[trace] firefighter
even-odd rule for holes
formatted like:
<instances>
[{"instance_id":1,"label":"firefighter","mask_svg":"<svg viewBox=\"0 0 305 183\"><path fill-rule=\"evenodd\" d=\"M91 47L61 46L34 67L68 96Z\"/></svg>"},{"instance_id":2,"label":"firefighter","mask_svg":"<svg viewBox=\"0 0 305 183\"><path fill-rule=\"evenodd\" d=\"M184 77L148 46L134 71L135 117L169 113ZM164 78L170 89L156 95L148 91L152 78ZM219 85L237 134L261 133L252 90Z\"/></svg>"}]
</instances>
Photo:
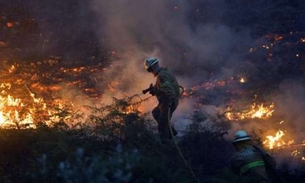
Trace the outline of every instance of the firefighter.
<instances>
[{"instance_id":1,"label":"firefighter","mask_svg":"<svg viewBox=\"0 0 305 183\"><path fill-rule=\"evenodd\" d=\"M154 85L149 86L149 93L154 96L158 99L158 105L153 109L152 114L154 118L158 124L158 130L161 142L164 143L168 143L170 138L171 139L173 135L177 135L177 132L174 127L170 125L170 120L179 103L180 91L180 87L176 78L171 71L167 68L161 67L157 58L150 57L144 60L144 65L145 69L156 77L156 81Z\"/></svg>"},{"instance_id":2,"label":"firefighter","mask_svg":"<svg viewBox=\"0 0 305 183\"><path fill-rule=\"evenodd\" d=\"M272 177L267 168L275 169L275 160L265 151L263 149L253 145L253 143L249 135L245 131L241 130L236 132L234 142L233 140L233 145L237 153L232 157L231 162L231 167L234 172L242 177L248 178L250 182L261 183L272 183L271 177Z\"/></svg>"}]
</instances>

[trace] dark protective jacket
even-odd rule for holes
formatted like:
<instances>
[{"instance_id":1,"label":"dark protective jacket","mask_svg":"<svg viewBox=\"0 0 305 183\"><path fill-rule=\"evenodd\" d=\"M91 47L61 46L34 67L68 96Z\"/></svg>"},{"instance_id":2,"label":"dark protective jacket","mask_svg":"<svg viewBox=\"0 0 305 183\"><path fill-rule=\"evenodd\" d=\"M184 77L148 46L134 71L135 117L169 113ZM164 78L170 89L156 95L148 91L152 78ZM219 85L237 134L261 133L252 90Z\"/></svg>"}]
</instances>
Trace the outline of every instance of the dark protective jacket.
<instances>
[{"instance_id":1,"label":"dark protective jacket","mask_svg":"<svg viewBox=\"0 0 305 183\"><path fill-rule=\"evenodd\" d=\"M238 152L232 157L231 161L231 165L234 172L243 177L247 177L250 178L258 183L267 183L271 182L270 177L267 172L264 160L263 161L262 153L252 146L248 146L242 150ZM273 159L273 161L275 167L275 162Z\"/></svg>"},{"instance_id":2,"label":"dark protective jacket","mask_svg":"<svg viewBox=\"0 0 305 183\"><path fill-rule=\"evenodd\" d=\"M167 100L173 102L178 103L178 102L180 95L180 88L177 80L173 74L169 69L165 68L160 68L160 71L157 73L156 78L156 82L154 86L156 97L157 97L159 102L164 102L162 101Z\"/></svg>"},{"instance_id":3,"label":"dark protective jacket","mask_svg":"<svg viewBox=\"0 0 305 183\"><path fill-rule=\"evenodd\" d=\"M158 106L155 107L152 112L154 119L157 121L158 125L158 129L161 141L165 143L170 139L171 139L173 134L174 136L178 133L177 132L170 124L170 120L174 111L175 111L179 103L180 91L180 87L175 77L171 71L166 68L160 68L156 75L156 82L153 88L153 93L157 98L159 102Z\"/></svg>"}]
</instances>

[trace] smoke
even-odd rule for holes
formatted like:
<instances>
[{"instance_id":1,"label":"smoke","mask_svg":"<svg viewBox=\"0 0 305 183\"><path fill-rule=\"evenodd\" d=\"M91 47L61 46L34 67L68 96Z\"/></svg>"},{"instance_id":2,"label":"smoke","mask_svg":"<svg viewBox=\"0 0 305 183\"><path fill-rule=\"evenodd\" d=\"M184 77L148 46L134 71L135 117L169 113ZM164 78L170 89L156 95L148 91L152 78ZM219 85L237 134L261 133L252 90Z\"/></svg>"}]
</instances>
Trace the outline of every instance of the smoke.
<instances>
[{"instance_id":1,"label":"smoke","mask_svg":"<svg viewBox=\"0 0 305 183\"><path fill-rule=\"evenodd\" d=\"M145 57L152 56L160 58L162 66L168 67L174 71L181 85L187 88L210 81L223 80L230 78L236 78L236 75L248 74L252 82L250 88L257 89L260 81L263 85L265 81L272 82L272 73L275 77L279 76L278 70L281 66L275 65L256 65L247 63L245 55L251 47L269 43L264 37L257 35L258 31L262 36L264 31L258 28L253 29L259 23L264 23L264 17L260 17L259 13L266 13L267 10L260 6L260 2L256 2L256 12L246 3L226 2L219 0L194 1L172 0L163 1L159 0L152 1L148 0L121 0L105 1L93 0L91 6L96 15L98 24L96 32L99 41L113 53L111 59L113 64L105 74L105 79L99 83L99 87L104 88L115 81L120 84L114 87L119 91L106 93L105 100L122 93L129 95L137 93L154 81L153 77L144 71L142 63ZM198 101L189 99L188 101L182 100L173 117L174 124L182 128L191 121L189 117L193 114L193 105ZM221 91L213 90L209 93L205 91L198 92L197 97L203 94L220 104L225 105L225 100L229 97L225 90L242 90L243 88L237 85L231 85ZM276 105L280 105L279 110L284 113L294 114L293 108L282 106L283 96L293 93L279 93L277 98L265 97L265 101L277 101ZM230 132L230 137L234 135L234 130L245 128L250 131L254 129L260 130L264 127L253 120L246 125L232 124ZM212 109L207 111L206 107L201 108L209 115L217 118L217 110L220 110L221 106L212 106L213 104L204 104ZM266 58L266 52L257 52L253 60L263 62ZM262 72L263 66L274 69ZM146 111L152 110L152 104L157 104L154 100ZM299 122L303 119L299 117L293 120ZM291 99L291 105L299 99ZM276 122L268 123L271 128ZM298 124L293 122L291 126ZM239 15L237 10L241 10Z\"/></svg>"},{"instance_id":2,"label":"smoke","mask_svg":"<svg viewBox=\"0 0 305 183\"><path fill-rule=\"evenodd\" d=\"M210 22L204 23L193 20L190 16L193 12L200 8L199 14L209 9L207 17L221 16L218 14L226 10L223 2L219 1L216 3L212 1L207 1L207 6L199 6L200 1L192 2L172 0L166 1L130 0L100 1L94 0L91 5L93 10L96 14L98 24L96 33L101 43L113 53L111 58L116 66L110 68L105 75L109 79L106 79L99 84L100 88L116 81L121 84L116 88L125 93L138 93L149 85L149 83L154 82L154 78L143 70L143 61L145 57L150 56L158 57L162 66L168 67L175 72L181 85L187 87L210 80L225 78L232 76L235 66L242 62L240 54L243 49L251 40L248 29L236 31L228 26L223 22ZM179 108L176 113L184 113L187 111L179 111ZM192 111L188 111L188 116L191 112ZM112 93L106 96L114 95ZM211 77L211 73L215 74ZM180 107L183 109L188 107ZM193 6L198 4L198 7Z\"/></svg>"},{"instance_id":3,"label":"smoke","mask_svg":"<svg viewBox=\"0 0 305 183\"><path fill-rule=\"evenodd\" d=\"M204 114L200 122L207 124L207 130L220 121L219 116L231 99L238 104L251 103L254 96L264 101L275 102L275 117L267 121L255 120L248 120L247 122L230 124L228 140L232 139L235 131L241 129L251 132L255 131L263 137L270 133L275 133L277 129L285 130L285 136L287 140L293 139L298 143L303 142L304 121L303 110L305 106L304 97L304 62L303 47L296 37L290 37L273 43L272 35L292 35L293 31L304 30L304 12L299 2L291 3L287 1L270 1L258 0L254 2L233 0L229 1L217 0L110 0L82 0L48 1L32 0L26 3L20 0L1 0L0 42L5 46L8 41L14 51L10 53L2 52L0 58L6 58L8 54L15 57L17 52L21 58L28 57L30 61L51 56L62 56L61 63L84 64L92 64L97 61L106 68L99 73L91 76L97 78L95 87L103 93L102 103L111 103L113 98L140 95L134 99L146 99L150 95L142 95L142 90L148 87L150 83L154 83L155 78L144 70L143 65L144 58L150 56L158 57L162 66L171 68L176 75L180 84L187 89L205 83L223 80L235 81L221 88L216 87L209 90L202 89L189 98L182 99L179 106L175 112L172 121L177 128L182 131L191 123L195 105L200 104L199 108ZM72 101L80 107L84 105L94 105L99 102L90 98L76 88L71 88L62 83L61 97ZM142 111L149 112L157 102L155 98L150 98L147 102L143 102ZM244 85L236 84L236 78L245 76L247 81ZM249 95L234 95L227 91L249 92ZM14 26L10 29L6 27L6 22L13 22Z\"/></svg>"},{"instance_id":4,"label":"smoke","mask_svg":"<svg viewBox=\"0 0 305 183\"><path fill-rule=\"evenodd\" d=\"M305 90L305 86L300 81L292 80L286 80L281 83L279 90L273 96L273 100L277 102L277 111L279 115L283 117L283 119L286 131L288 138L295 139L296 143L301 143L304 141L304 137L305 123L304 125L305 118L303 114L305 107L305 95L304 97Z\"/></svg>"},{"instance_id":5,"label":"smoke","mask_svg":"<svg viewBox=\"0 0 305 183\"><path fill-rule=\"evenodd\" d=\"M266 101L276 101L277 111L284 116L284 125L297 128L301 117L293 118L288 115L297 116L303 106L297 106L284 108L285 100L289 98L292 106L299 98L288 97L290 94L296 97L294 93L284 93L283 85L274 91L274 87L289 77L294 77L294 73L299 66L288 54L285 44L274 44L275 51L271 53L266 49L259 49L259 46L271 44L265 35L279 32L278 28L289 33L295 28L302 23L299 15L295 15L298 6L287 3L278 3L261 1L249 2L214 0L195 0L191 1L179 0L153 0L114 0L110 1L90 0L68 0L64 2L30 0L28 4L18 0L3 0L3 5L9 4L8 8L1 7L2 24L4 33L12 33L16 30L19 39L12 40L26 46L22 47L16 43L17 50L21 49L22 56L28 48L33 55L62 55L61 63L69 62L73 64L99 62L107 67L99 74L95 74L92 78L98 78L96 87L104 92L103 102L111 102L113 96L118 98L138 94L143 98L149 97L140 92L156 79L143 69L143 59L148 56L154 56L159 58L162 66L168 67L173 70L182 86L189 88L199 84L221 80L235 79L240 76L246 76L249 83L242 85L231 84L221 89L202 90L197 92L192 99L182 100L174 116L174 121L183 121L193 114L193 106L198 100L205 106L201 109L209 115L217 117L217 112L228 100L232 96L226 91L250 89L255 90L259 87L265 87L267 91L272 91L276 97L261 97ZM148 112L157 101L152 99L145 103L144 111ZM295 26L283 24L283 18L296 21ZM5 22L16 22L14 29L5 29ZM255 54L248 55L250 48L256 50ZM282 52L287 52L286 58L282 58ZM257 95L264 95L264 93L253 93ZM288 13L290 17L282 17ZM295 55L296 50L290 52ZM295 85L301 82L296 81ZM209 111L206 106L210 106ZM272 63L269 59L273 59ZM291 74L287 74L292 70Z\"/></svg>"},{"instance_id":6,"label":"smoke","mask_svg":"<svg viewBox=\"0 0 305 183\"><path fill-rule=\"evenodd\" d=\"M267 135L274 135L280 129L285 131L285 141L295 140L301 143L303 139L302 133L304 129L302 111L304 107L304 87L300 81L290 82L289 77L301 77L297 74L286 74L292 71L299 74L299 65L291 60L289 69L285 69L287 64L279 53L284 53L288 48L281 44L274 45L264 36L270 32L277 32L276 27L282 27L281 21L267 13L271 7L272 3L262 6L263 1L255 2L255 11L251 4L236 2L226 2L219 0L192 1L172 0L163 1L159 0L152 1L148 0L119 0L105 1L93 0L91 6L96 15L98 26L96 34L100 42L112 53L110 59L112 64L107 71L102 73L104 80L97 85L102 89L109 85L116 89L104 94L104 101L119 94L130 95L140 92L150 84L154 82L153 76L146 72L143 67L143 61L145 57L150 56L158 57L162 66L168 67L173 70L182 86L189 88L204 83L222 80L226 81L227 87L197 91L192 98L188 98L181 100L179 105L173 116L172 122L177 129L183 132L187 126L193 122L194 106L200 104L197 108L203 112L203 116L196 116L198 121L208 130L222 130L216 127L224 123L219 114L224 111L227 103L232 100L243 107L254 100L255 96L260 101L274 102L276 115L268 120L252 119L241 122L231 123L224 127L229 131L228 140L232 140L235 131L242 129L257 135L264 141ZM145 104L145 112L149 112L157 102L153 99ZM234 96L227 91L234 91L249 92L248 95ZM274 46L274 54L264 47L260 48L262 44ZM248 82L241 86L236 80L240 77L244 77ZM276 7L273 12L281 11L281 7ZM272 29L266 22L273 23ZM249 50L255 51L250 56ZM294 57L287 53L286 57ZM291 26L286 28L291 30Z\"/></svg>"},{"instance_id":7,"label":"smoke","mask_svg":"<svg viewBox=\"0 0 305 183\"><path fill-rule=\"evenodd\" d=\"M279 85L278 89L273 91L269 96L266 96L265 100L274 102L275 107L273 116L266 120L254 119L250 119L243 123L237 123L233 125L230 131L232 139L234 132L238 130L243 129L251 133L255 133L263 138L269 135L275 136L276 132L279 130L283 131L285 135L283 136L282 140L286 143L293 140L297 144L304 143L304 133L305 126L304 121L305 119L303 113L305 105L305 95L304 97L305 88L304 84L299 80L294 80L288 79L282 81Z\"/></svg>"},{"instance_id":8,"label":"smoke","mask_svg":"<svg viewBox=\"0 0 305 183\"><path fill-rule=\"evenodd\" d=\"M137 62L141 62L144 56L150 55L160 57L163 65L169 66L174 70L192 79L197 80L211 70L221 72L227 67L235 66L239 62L238 58L239 50L251 41L248 30L240 31L237 32L223 23L219 22L211 22L204 24L190 18L190 11L197 11L193 6L197 4L199 9L199 2L191 2L171 0L167 1L129 0L118 0L114 1L93 1L92 7L97 14L99 24L97 33L101 42L117 52L126 56L125 62L129 63L131 59ZM225 11L220 0L216 3L209 2L209 7L201 7L201 11L205 11L211 7L216 9L207 16L211 17L215 14ZM134 54L138 55L141 57L134 60ZM190 25L195 23L195 27ZM201 80L207 79L203 77ZM222 67L218 68L220 64Z\"/></svg>"}]
</instances>

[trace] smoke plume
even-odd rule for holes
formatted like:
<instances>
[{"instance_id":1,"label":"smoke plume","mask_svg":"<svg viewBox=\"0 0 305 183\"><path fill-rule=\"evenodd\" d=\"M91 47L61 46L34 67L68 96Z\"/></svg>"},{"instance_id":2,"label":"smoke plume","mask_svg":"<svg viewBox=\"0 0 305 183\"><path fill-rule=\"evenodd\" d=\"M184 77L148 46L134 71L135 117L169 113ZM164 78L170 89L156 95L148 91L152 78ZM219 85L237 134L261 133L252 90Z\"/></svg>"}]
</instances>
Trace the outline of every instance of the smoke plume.
<instances>
[{"instance_id":1,"label":"smoke plume","mask_svg":"<svg viewBox=\"0 0 305 183\"><path fill-rule=\"evenodd\" d=\"M148 74L143 71L143 61L146 56L154 56L160 58L162 66L169 67L176 73L182 86L187 87L210 80L231 76L234 72L234 66L244 61L240 59L240 49L252 41L247 30L237 32L221 22L209 22L204 24L190 18L190 11L196 11L196 8L192 7L190 3L183 1L158 1L138 0L134 1L128 0L117 0L115 1L93 1L92 6L93 11L97 14L98 24L97 34L101 43L110 49L113 53L113 63L120 64L121 69L114 69L110 75L111 81L116 78L122 83L128 83L127 89L131 88L135 88L139 91L140 88L147 87L153 79L147 80ZM215 10L206 16L212 17L218 11L216 7L223 7L211 2L211 5ZM211 72L217 73L211 78ZM204 11L208 8L204 7L200 11Z\"/></svg>"},{"instance_id":2,"label":"smoke plume","mask_svg":"<svg viewBox=\"0 0 305 183\"><path fill-rule=\"evenodd\" d=\"M154 56L160 58L162 65L168 67L174 71L178 77L181 85L187 88L202 83L219 79L226 79L241 74L247 74L252 76L252 80L265 76L255 64L247 65L245 55L251 47L269 42L263 36L255 35L259 30L252 31L253 25L249 23L242 26L246 19L250 20L260 12L264 12L267 10L259 7L261 2L255 3L258 12L242 12L242 15L236 14L231 9L233 6L237 10L246 9L251 10L248 5L244 7L235 2L229 3L221 1L184 1L170 0L166 1L130 0L99 1L95 0L91 5L93 11L96 15L98 24L96 33L100 42L113 52L112 61L119 65L108 71L112 82L117 79L123 86L120 87L121 91L129 93L139 93L142 88L146 88L155 79L143 70L143 61L146 56ZM261 58L265 53L259 53L256 57ZM105 79L101 87L110 82ZM274 68L273 74L277 74L278 67ZM177 115L181 114L187 112L178 110ZM236 84L229 87L235 87L240 90ZM189 107L181 107L182 110ZM261 18L255 21L262 21ZM244 15L247 17L239 17Z\"/></svg>"}]
</instances>

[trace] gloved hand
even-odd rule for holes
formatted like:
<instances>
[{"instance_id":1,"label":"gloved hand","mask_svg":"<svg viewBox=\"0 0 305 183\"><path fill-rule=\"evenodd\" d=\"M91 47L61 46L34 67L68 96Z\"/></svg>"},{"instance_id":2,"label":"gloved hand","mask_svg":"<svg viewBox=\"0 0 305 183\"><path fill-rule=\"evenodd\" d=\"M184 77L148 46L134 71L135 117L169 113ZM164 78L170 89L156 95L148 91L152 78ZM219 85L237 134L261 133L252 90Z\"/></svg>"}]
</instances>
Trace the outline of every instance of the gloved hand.
<instances>
[{"instance_id":1,"label":"gloved hand","mask_svg":"<svg viewBox=\"0 0 305 183\"><path fill-rule=\"evenodd\" d=\"M153 84L151 83L149 87L150 88L148 88L144 90L142 90L142 93L145 94L148 92L150 93L148 94L155 95L156 93L156 92Z\"/></svg>"},{"instance_id":2,"label":"gloved hand","mask_svg":"<svg viewBox=\"0 0 305 183\"><path fill-rule=\"evenodd\" d=\"M156 91L154 87L151 87L149 91L149 94L153 95L152 96L156 95Z\"/></svg>"}]
</instances>

